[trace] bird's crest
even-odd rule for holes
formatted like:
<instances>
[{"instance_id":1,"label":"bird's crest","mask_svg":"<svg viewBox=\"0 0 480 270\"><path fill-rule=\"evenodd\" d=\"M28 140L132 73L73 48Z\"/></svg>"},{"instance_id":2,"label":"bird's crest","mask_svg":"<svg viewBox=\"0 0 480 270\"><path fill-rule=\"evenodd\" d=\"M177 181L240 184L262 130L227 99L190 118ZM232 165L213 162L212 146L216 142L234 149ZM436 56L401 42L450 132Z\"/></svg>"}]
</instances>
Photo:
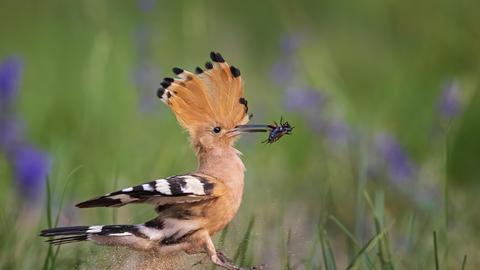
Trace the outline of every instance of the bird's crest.
<instances>
[{"instance_id":1,"label":"bird's crest","mask_svg":"<svg viewBox=\"0 0 480 270\"><path fill-rule=\"evenodd\" d=\"M194 73L178 68L172 68L177 78L165 78L157 92L158 97L171 108L177 119L182 126L192 133L206 124L221 125L226 128L233 128L236 126L245 124L249 121L247 101L244 97L244 89L239 69L226 63L223 57L218 52L211 52L210 57L212 61L206 63L204 68L196 67Z\"/></svg>"}]
</instances>

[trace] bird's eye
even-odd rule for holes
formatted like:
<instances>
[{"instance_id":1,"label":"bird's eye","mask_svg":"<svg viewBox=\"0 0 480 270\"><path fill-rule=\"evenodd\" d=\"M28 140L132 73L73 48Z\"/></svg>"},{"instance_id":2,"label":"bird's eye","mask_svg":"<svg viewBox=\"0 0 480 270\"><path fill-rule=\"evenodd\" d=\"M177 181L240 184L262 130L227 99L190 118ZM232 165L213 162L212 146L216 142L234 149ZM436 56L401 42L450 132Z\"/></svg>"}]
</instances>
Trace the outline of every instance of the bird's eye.
<instances>
[{"instance_id":1,"label":"bird's eye","mask_svg":"<svg viewBox=\"0 0 480 270\"><path fill-rule=\"evenodd\" d=\"M214 133L219 133L221 130L221 128L219 127L214 127L213 130Z\"/></svg>"}]
</instances>

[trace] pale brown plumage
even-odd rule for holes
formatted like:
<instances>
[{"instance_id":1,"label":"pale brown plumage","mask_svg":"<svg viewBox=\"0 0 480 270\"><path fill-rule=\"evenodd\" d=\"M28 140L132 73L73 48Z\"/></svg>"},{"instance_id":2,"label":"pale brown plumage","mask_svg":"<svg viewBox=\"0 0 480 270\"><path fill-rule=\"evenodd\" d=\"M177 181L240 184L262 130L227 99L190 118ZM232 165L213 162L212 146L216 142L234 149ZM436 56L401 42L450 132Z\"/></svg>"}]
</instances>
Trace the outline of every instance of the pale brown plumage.
<instances>
[{"instance_id":1,"label":"pale brown plumage","mask_svg":"<svg viewBox=\"0 0 480 270\"><path fill-rule=\"evenodd\" d=\"M181 126L188 131L198 160L198 169L192 173L156 180L110 193L78 204L80 208L95 207L117 207L132 203L148 203L154 205L158 214L156 218L143 224L131 225L116 225L84 226L53 228L42 231L41 236L55 237L48 241L54 244L60 244L85 240L89 240L101 245L121 245L140 250L156 250L160 252L184 251L188 253L207 253L213 264L230 269L240 269L224 256L222 252L217 252L210 237L223 228L233 219L241 203L244 181L244 166L239 156L241 154L233 147L235 139L243 132L242 128L249 120L247 102L244 96L243 83L238 69L227 64L219 53L212 52L210 56L213 62L207 62L204 69L196 68L196 74L177 68L173 68L176 78L165 78L157 94L159 98L171 108ZM257 125L254 131L259 131Z\"/></svg>"}]
</instances>

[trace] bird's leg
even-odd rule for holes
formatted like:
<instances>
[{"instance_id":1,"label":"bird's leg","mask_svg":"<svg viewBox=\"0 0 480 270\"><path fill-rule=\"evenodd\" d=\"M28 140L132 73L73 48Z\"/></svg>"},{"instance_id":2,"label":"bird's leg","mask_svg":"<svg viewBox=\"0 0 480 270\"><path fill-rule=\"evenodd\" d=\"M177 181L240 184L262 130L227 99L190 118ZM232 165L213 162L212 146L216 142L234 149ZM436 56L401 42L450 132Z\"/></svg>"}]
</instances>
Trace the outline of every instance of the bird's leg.
<instances>
[{"instance_id":1,"label":"bird's leg","mask_svg":"<svg viewBox=\"0 0 480 270\"><path fill-rule=\"evenodd\" d=\"M217 251L217 257L227 266L222 266L228 269L237 270L262 270L264 267L264 265L257 266L253 266L248 268L243 268L235 265L232 260L227 257L226 256L223 252L219 251Z\"/></svg>"},{"instance_id":2,"label":"bird's leg","mask_svg":"<svg viewBox=\"0 0 480 270\"><path fill-rule=\"evenodd\" d=\"M226 256L222 251L216 251L217 256L220 260L221 261L225 264L227 264L233 267L237 267L238 266L235 266L233 261ZM239 266L238 269L243 269L245 268L241 268ZM236 269L237 269L237 268L233 268Z\"/></svg>"},{"instance_id":3,"label":"bird's leg","mask_svg":"<svg viewBox=\"0 0 480 270\"><path fill-rule=\"evenodd\" d=\"M205 249L213 264L220 267L230 270L259 270L263 269L263 265L255 267L247 268L243 268L236 265L229 259L220 251L216 251L216 250L212 241L209 235L208 234L205 236L205 240L204 245L205 245Z\"/></svg>"}]
</instances>

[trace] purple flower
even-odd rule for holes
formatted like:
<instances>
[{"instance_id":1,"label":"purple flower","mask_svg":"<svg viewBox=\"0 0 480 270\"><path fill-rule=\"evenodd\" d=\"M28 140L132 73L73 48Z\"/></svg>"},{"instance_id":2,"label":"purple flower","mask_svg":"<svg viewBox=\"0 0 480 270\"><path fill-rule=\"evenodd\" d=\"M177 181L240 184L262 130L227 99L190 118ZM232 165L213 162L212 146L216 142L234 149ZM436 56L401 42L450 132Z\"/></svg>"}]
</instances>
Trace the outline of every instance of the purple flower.
<instances>
[{"instance_id":1,"label":"purple flower","mask_svg":"<svg viewBox=\"0 0 480 270\"><path fill-rule=\"evenodd\" d=\"M145 63L139 63L134 72L134 81L138 91L139 95L139 106L141 111L146 112L151 111L157 101L154 97L154 92L158 87L158 79L157 74L159 74L158 69L152 65Z\"/></svg>"},{"instance_id":2,"label":"purple flower","mask_svg":"<svg viewBox=\"0 0 480 270\"><path fill-rule=\"evenodd\" d=\"M444 85L440 97L438 106L439 108L439 112L442 118L446 119L450 119L455 117L459 115L461 111L460 94L460 89L458 83L455 81L450 81Z\"/></svg>"},{"instance_id":3,"label":"purple flower","mask_svg":"<svg viewBox=\"0 0 480 270\"><path fill-rule=\"evenodd\" d=\"M414 177L415 171L412 161L407 153L396 139L392 136L388 134L382 134L376 137L376 146L382 159L385 161L388 168L388 172L390 179L395 182L399 183L411 180Z\"/></svg>"},{"instance_id":4,"label":"purple flower","mask_svg":"<svg viewBox=\"0 0 480 270\"><path fill-rule=\"evenodd\" d=\"M288 58L292 56L298 49L301 45L304 39L302 34L300 33L290 33L288 34L284 34L280 42L280 48L283 55L283 56Z\"/></svg>"},{"instance_id":5,"label":"purple flower","mask_svg":"<svg viewBox=\"0 0 480 270\"><path fill-rule=\"evenodd\" d=\"M304 120L309 125L313 132L324 136L337 146L347 143L350 130L347 124L342 119L336 118L330 118L326 113L327 97L323 91L309 87L301 86L293 80L301 77L296 69L295 62L295 55L299 48L305 40L305 33L299 32L291 34L285 34L280 41L280 55L279 59L273 66L271 72L272 80L285 89L283 98L286 108L290 111L296 112L301 115Z\"/></svg>"},{"instance_id":6,"label":"purple flower","mask_svg":"<svg viewBox=\"0 0 480 270\"><path fill-rule=\"evenodd\" d=\"M312 88L306 87L288 87L285 93L284 100L286 106L288 110L293 111L297 111L301 112L303 111L314 110L318 112L323 108L326 102L326 97L319 91Z\"/></svg>"},{"instance_id":7,"label":"purple flower","mask_svg":"<svg viewBox=\"0 0 480 270\"><path fill-rule=\"evenodd\" d=\"M137 61L134 67L133 73L133 81L137 89L139 100L139 110L142 112L151 112L157 101L155 94L155 92L158 88L159 78L158 80L159 68L152 63L152 48L151 50L152 33L148 24L142 23L140 22L137 26L134 35L135 49ZM153 6L155 1L140 1L139 3L147 4Z\"/></svg>"},{"instance_id":8,"label":"purple flower","mask_svg":"<svg viewBox=\"0 0 480 270\"><path fill-rule=\"evenodd\" d=\"M7 57L4 61L0 63L0 103L1 107L10 107L12 102L14 102L16 97L18 93L18 89L21 75L22 71L22 62L20 58L16 57Z\"/></svg>"},{"instance_id":9,"label":"purple flower","mask_svg":"<svg viewBox=\"0 0 480 270\"><path fill-rule=\"evenodd\" d=\"M325 134L329 126L328 119L325 118L324 111L327 104L327 98L323 92L309 87L297 87L291 86L286 89L284 96L284 104L289 111L296 112L301 115L315 133L321 134Z\"/></svg>"},{"instance_id":10,"label":"purple flower","mask_svg":"<svg viewBox=\"0 0 480 270\"><path fill-rule=\"evenodd\" d=\"M135 51L140 62L141 61L146 61L150 59L151 57L151 46L152 34L150 29L147 24L140 23L136 28L134 35L135 47Z\"/></svg>"},{"instance_id":11,"label":"purple flower","mask_svg":"<svg viewBox=\"0 0 480 270\"><path fill-rule=\"evenodd\" d=\"M283 85L293 81L294 76L295 74L295 70L294 66L286 61L284 61L280 60L275 63L272 68L271 73L271 77L274 82L279 85Z\"/></svg>"},{"instance_id":12,"label":"purple flower","mask_svg":"<svg viewBox=\"0 0 480 270\"><path fill-rule=\"evenodd\" d=\"M281 39L280 44L280 48L281 54L278 61L272 66L271 75L273 81L280 85L287 83L291 83L294 78L296 74L294 57L296 52L300 46L303 40L301 34L285 34Z\"/></svg>"},{"instance_id":13,"label":"purple flower","mask_svg":"<svg viewBox=\"0 0 480 270\"><path fill-rule=\"evenodd\" d=\"M22 122L18 120L15 114L14 103L18 94L18 91L22 69L22 62L20 58L16 57L8 57L0 65L0 149L6 156L12 168L13 179L19 195L31 202L35 202L41 197L45 182L50 166L50 162L47 155L30 145L26 143L23 132L23 126Z\"/></svg>"},{"instance_id":14,"label":"purple flower","mask_svg":"<svg viewBox=\"0 0 480 270\"><path fill-rule=\"evenodd\" d=\"M48 155L29 145L22 145L15 149L11 155L10 159L12 163L13 173L14 178L18 193L23 197L31 201L35 201L39 199L43 193L47 175L48 175L50 167L50 161Z\"/></svg>"},{"instance_id":15,"label":"purple flower","mask_svg":"<svg viewBox=\"0 0 480 270\"><path fill-rule=\"evenodd\" d=\"M154 8L155 4L155 0L139 0L138 3L138 7L142 12L146 13L150 11Z\"/></svg>"},{"instance_id":16,"label":"purple flower","mask_svg":"<svg viewBox=\"0 0 480 270\"><path fill-rule=\"evenodd\" d=\"M328 123L326 132L327 134L328 139L334 142L337 142L341 144L346 144L348 141L349 133L350 129L346 122L341 119L337 118L333 119Z\"/></svg>"}]
</instances>

